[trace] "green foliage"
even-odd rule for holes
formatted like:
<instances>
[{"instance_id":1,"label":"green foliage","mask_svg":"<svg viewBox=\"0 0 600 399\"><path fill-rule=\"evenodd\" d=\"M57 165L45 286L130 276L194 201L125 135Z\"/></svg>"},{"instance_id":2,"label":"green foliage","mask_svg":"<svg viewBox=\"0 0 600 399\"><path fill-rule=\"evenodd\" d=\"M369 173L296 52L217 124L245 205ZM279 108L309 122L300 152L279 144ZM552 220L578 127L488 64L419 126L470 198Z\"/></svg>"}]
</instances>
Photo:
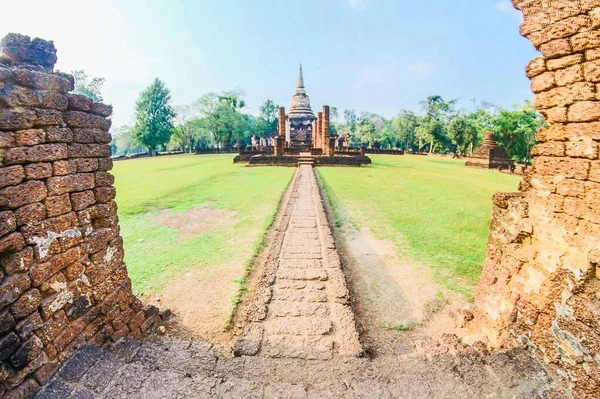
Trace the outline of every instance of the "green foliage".
<instances>
[{"instance_id":1,"label":"green foliage","mask_svg":"<svg viewBox=\"0 0 600 399\"><path fill-rule=\"evenodd\" d=\"M394 324L382 323L380 326L382 329L396 331L411 331L416 326L416 322L410 322L406 324L398 323L400 324Z\"/></svg>"},{"instance_id":2,"label":"green foliage","mask_svg":"<svg viewBox=\"0 0 600 399\"><path fill-rule=\"evenodd\" d=\"M450 123L448 129L448 135L454 145L456 154L466 155L470 145L476 141L478 134L477 128L471 115L467 115L461 114L454 118Z\"/></svg>"},{"instance_id":3,"label":"green foliage","mask_svg":"<svg viewBox=\"0 0 600 399\"><path fill-rule=\"evenodd\" d=\"M204 119L203 125L213 136L214 141L218 147L224 146L226 148L231 147L237 139L241 139L248 135L249 130L252 125L250 118L239 111L245 106L241 91L230 91L221 93L210 92L202 96L196 103L197 108Z\"/></svg>"},{"instance_id":4,"label":"green foliage","mask_svg":"<svg viewBox=\"0 0 600 399\"><path fill-rule=\"evenodd\" d=\"M101 93L102 87L105 81L104 78L95 77L91 77L86 74L84 70L75 70L71 71L71 75L73 75L75 82L73 93L83 95L91 99L95 102L99 102L103 101Z\"/></svg>"},{"instance_id":5,"label":"green foliage","mask_svg":"<svg viewBox=\"0 0 600 399\"><path fill-rule=\"evenodd\" d=\"M390 240L394 245L399 258L414 261L430 267L437 282L469 297L474 293L484 262L492 208L492 195L499 191L506 192L515 191L519 181L518 177L485 170L464 167L464 161L412 155L401 156L371 155L373 165L356 169L318 167L318 171L333 207L336 223L350 224L371 230L379 239Z\"/></svg>"},{"instance_id":6,"label":"green foliage","mask_svg":"<svg viewBox=\"0 0 600 399\"><path fill-rule=\"evenodd\" d=\"M169 103L171 98L169 89L167 89L163 82L157 78L153 82L150 86L143 91L136 103L134 134L135 139L140 143L149 149L153 155L156 151L157 147L167 144L169 141L174 128L173 121L175 116L175 112Z\"/></svg>"},{"instance_id":7,"label":"green foliage","mask_svg":"<svg viewBox=\"0 0 600 399\"><path fill-rule=\"evenodd\" d=\"M273 133L278 131L278 127L279 121L278 114L279 106L269 99L268 99L259 107L260 114L256 121L256 125L255 130L259 136L263 136L263 133Z\"/></svg>"}]
</instances>

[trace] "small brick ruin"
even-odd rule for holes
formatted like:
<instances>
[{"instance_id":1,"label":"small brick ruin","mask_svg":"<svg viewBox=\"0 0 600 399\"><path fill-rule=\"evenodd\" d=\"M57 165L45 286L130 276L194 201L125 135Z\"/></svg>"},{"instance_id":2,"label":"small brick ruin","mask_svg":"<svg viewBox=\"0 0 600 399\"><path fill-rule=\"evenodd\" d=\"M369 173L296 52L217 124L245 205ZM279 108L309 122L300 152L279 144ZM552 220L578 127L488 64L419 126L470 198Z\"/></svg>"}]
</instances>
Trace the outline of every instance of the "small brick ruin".
<instances>
[{"instance_id":1,"label":"small brick ruin","mask_svg":"<svg viewBox=\"0 0 600 399\"><path fill-rule=\"evenodd\" d=\"M157 308L146 308L134 295L124 262L123 241L119 232L113 175L108 172L112 167L109 130L112 107L69 93L74 87L73 76L53 71L57 51L51 42L10 33L0 44L0 223L0 397L28 397L45 383L77 348L86 345L98 345L130 335L139 338L161 319Z\"/></svg>"},{"instance_id":2,"label":"small brick ruin","mask_svg":"<svg viewBox=\"0 0 600 399\"><path fill-rule=\"evenodd\" d=\"M528 64L526 71L536 96L536 106L548 121L549 127L538 132L534 154L533 166L521 183L519 193L494 195L493 217L487 251L487 259L472 311L463 313L470 340L485 339L495 348L516 343L529 345L537 357L572 390L574 397L600 397L600 223L600 0L513 0L514 5L525 15L521 31L543 55Z\"/></svg>"},{"instance_id":3,"label":"small brick ruin","mask_svg":"<svg viewBox=\"0 0 600 399\"><path fill-rule=\"evenodd\" d=\"M485 136L482 145L475 150L465 165L471 167L489 169L499 169L510 170L514 168L514 164L504 149L499 145L495 139L494 133L488 132Z\"/></svg>"}]
</instances>

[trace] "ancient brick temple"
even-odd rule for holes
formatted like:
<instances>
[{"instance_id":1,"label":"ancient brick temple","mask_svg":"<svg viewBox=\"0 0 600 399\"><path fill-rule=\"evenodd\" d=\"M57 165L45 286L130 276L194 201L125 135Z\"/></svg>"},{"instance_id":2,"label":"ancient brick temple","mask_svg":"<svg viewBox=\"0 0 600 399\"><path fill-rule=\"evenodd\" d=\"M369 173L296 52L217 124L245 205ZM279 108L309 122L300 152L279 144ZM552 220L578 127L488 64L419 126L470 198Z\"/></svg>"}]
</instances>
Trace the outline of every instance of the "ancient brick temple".
<instances>
[{"instance_id":1,"label":"ancient brick temple","mask_svg":"<svg viewBox=\"0 0 600 399\"><path fill-rule=\"evenodd\" d=\"M513 168L514 164L504 149L498 145L492 132L485 133L483 144L475 150L472 155L466 163L466 166L471 167L490 169L501 169L508 170Z\"/></svg>"},{"instance_id":2,"label":"ancient brick temple","mask_svg":"<svg viewBox=\"0 0 600 399\"><path fill-rule=\"evenodd\" d=\"M286 139L290 147L303 149L309 151L312 146L313 136L313 123L316 119L310 104L310 99L306 93L304 85L302 66L300 65L296 94L294 94L287 119L287 132Z\"/></svg>"},{"instance_id":3,"label":"ancient brick temple","mask_svg":"<svg viewBox=\"0 0 600 399\"><path fill-rule=\"evenodd\" d=\"M0 396L27 397L49 379L74 350L85 344L97 345L129 335L138 336L149 331L159 319L157 308L145 308L133 294L123 259L123 242L119 232L113 175L108 172L112 167L109 127L112 107L69 93L74 87L73 76L52 71L57 58L54 43L11 33L0 42L0 377Z\"/></svg>"},{"instance_id":4,"label":"ancient brick temple","mask_svg":"<svg viewBox=\"0 0 600 399\"><path fill-rule=\"evenodd\" d=\"M534 353L571 388L575 397L600 397L600 197L600 0L513 0L514 5L523 12L524 18L521 31L543 55L527 65L527 74L532 80L531 86L536 95L536 106L548 121L549 127L539 131L533 153L533 167L520 185L520 192L511 194L496 194L486 262L472 312L464 313L469 339L486 339L494 348L516 343L529 345Z\"/></svg>"}]
</instances>

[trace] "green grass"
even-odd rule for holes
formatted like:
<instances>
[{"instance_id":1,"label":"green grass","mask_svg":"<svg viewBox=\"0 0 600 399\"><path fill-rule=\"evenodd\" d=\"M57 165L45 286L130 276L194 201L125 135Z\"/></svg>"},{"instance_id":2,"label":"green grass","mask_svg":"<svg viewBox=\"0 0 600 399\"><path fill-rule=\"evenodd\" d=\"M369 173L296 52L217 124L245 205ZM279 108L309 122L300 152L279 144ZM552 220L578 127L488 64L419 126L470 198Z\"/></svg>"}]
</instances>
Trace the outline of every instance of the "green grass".
<instances>
[{"instance_id":1,"label":"green grass","mask_svg":"<svg viewBox=\"0 0 600 399\"><path fill-rule=\"evenodd\" d=\"M349 168L317 168L333 208L337 226L349 223L357 228L367 227L380 239L392 240L400 258L414 260L431 267L437 282L470 298L473 294L483 266L492 208L491 196L498 191L516 191L520 178L492 171L466 168L463 161L433 157L408 155L404 156L372 155L373 164L359 169Z\"/></svg>"},{"instance_id":2,"label":"green grass","mask_svg":"<svg viewBox=\"0 0 600 399\"><path fill-rule=\"evenodd\" d=\"M416 322L410 322L406 324L398 323L400 324L394 324L382 323L380 327L383 329L387 330L400 331L411 331L416 326Z\"/></svg>"},{"instance_id":3,"label":"green grass","mask_svg":"<svg viewBox=\"0 0 600 399\"><path fill-rule=\"evenodd\" d=\"M279 200L293 173L293 168L249 168L231 163L233 156L229 155L183 155L129 160L115 163L113 171L118 195L116 199L119 209L120 224L126 252L125 258L136 295L142 295L161 290L173 275L195 268L208 267L214 268L241 259L238 284L243 290L244 282L244 269L261 247L264 234L274 217ZM234 226L216 228L186 240L179 240L177 229L158 224L154 217L163 209L171 209L177 212L184 212L198 207L223 209L236 212Z\"/></svg>"}]
</instances>

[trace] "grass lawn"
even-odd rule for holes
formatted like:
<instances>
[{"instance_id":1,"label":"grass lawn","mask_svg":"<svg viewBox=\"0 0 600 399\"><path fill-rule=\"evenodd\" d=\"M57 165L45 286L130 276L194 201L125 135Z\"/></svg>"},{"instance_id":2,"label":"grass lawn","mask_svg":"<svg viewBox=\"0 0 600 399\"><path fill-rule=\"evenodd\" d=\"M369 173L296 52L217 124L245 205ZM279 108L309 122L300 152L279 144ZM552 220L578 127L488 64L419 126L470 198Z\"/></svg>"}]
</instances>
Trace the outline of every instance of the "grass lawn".
<instances>
[{"instance_id":1,"label":"grass lawn","mask_svg":"<svg viewBox=\"0 0 600 399\"><path fill-rule=\"evenodd\" d=\"M232 164L233 154L221 155L183 155L136 159L116 162L113 171L117 193L121 231L124 241L126 253L125 259L136 294L142 295L160 290L173 275L195 268L216 268L240 258L244 259L240 265L240 278L244 273L244 263L251 259L275 213L277 205L294 171L292 168L250 168ZM226 225L215 223L215 227L195 236L182 239L178 228L165 226L157 220L161 210L169 209L175 212L184 212L198 208L226 210L233 215L233 222ZM215 282L225 284L231 282Z\"/></svg>"},{"instance_id":2,"label":"grass lawn","mask_svg":"<svg viewBox=\"0 0 600 399\"><path fill-rule=\"evenodd\" d=\"M317 168L333 206L338 226L349 223L358 228L367 227L379 238L393 241L400 258L413 260L431 267L437 282L470 298L473 294L483 266L492 208L491 196L498 191L516 191L521 178L492 171L466 168L463 161L433 157L408 155L402 156L372 155L373 164L359 169L349 168Z\"/></svg>"}]
</instances>

